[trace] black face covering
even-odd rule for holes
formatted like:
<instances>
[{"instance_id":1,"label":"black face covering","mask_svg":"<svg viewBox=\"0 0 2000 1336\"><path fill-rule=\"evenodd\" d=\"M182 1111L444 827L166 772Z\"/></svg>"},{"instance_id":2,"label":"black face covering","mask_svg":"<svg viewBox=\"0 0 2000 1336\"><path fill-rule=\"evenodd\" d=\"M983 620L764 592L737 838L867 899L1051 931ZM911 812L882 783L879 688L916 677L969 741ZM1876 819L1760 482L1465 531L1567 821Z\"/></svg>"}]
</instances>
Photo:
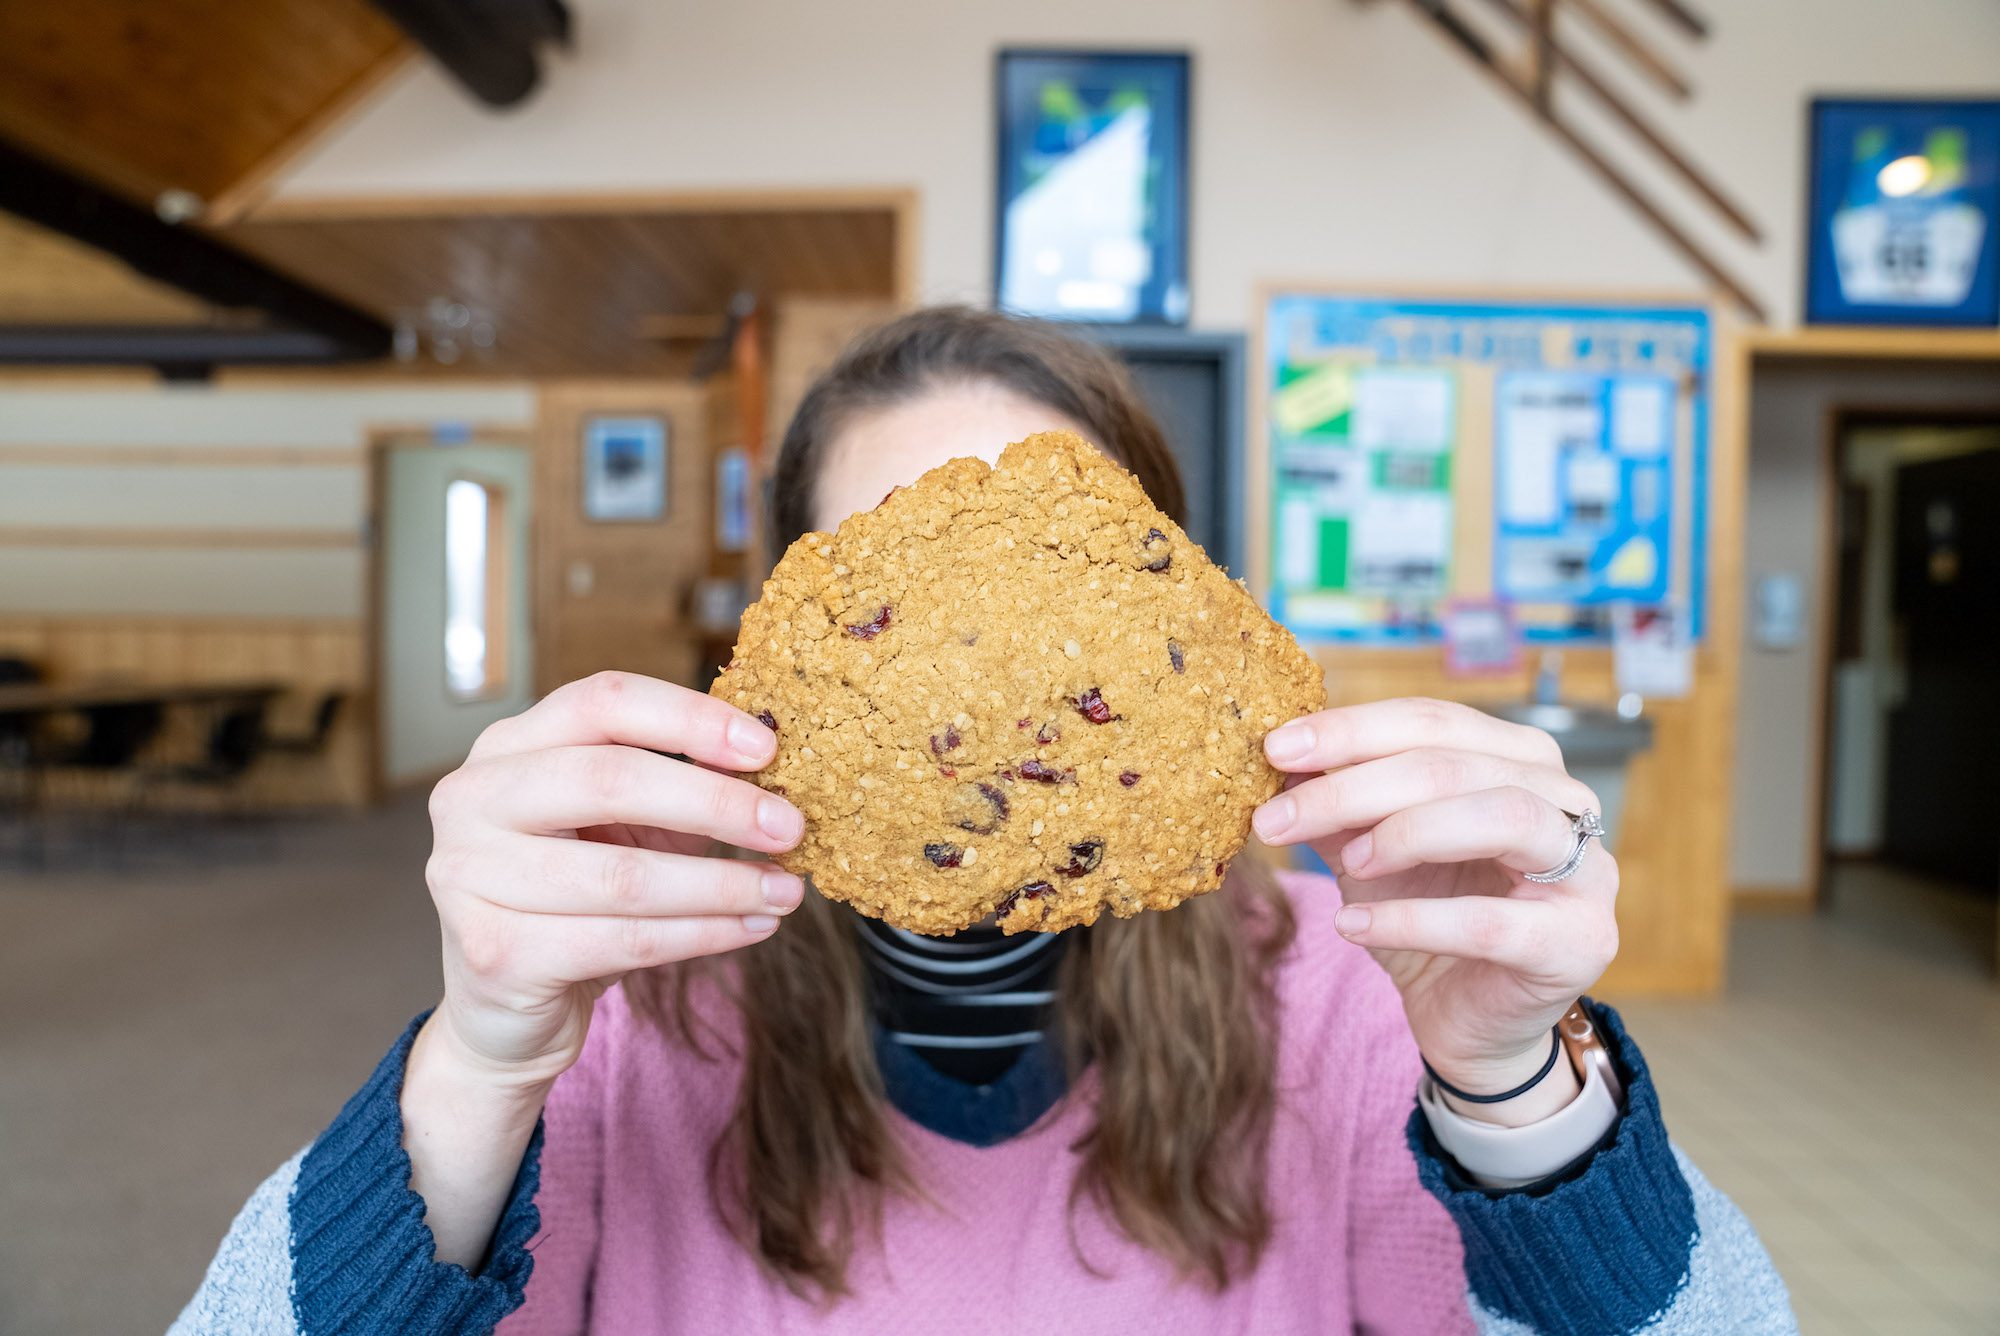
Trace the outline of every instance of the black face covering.
<instances>
[{"instance_id":1,"label":"black face covering","mask_svg":"<svg viewBox=\"0 0 2000 1336\"><path fill-rule=\"evenodd\" d=\"M1055 973L1065 945L1063 935L1034 933L1007 937L996 928L976 927L945 937L923 937L858 915L856 919L872 984L876 1014L887 1041L908 1047L941 1073L971 1085L986 1086L1001 1077L1027 1049L1040 1041L1055 994Z\"/></svg>"}]
</instances>

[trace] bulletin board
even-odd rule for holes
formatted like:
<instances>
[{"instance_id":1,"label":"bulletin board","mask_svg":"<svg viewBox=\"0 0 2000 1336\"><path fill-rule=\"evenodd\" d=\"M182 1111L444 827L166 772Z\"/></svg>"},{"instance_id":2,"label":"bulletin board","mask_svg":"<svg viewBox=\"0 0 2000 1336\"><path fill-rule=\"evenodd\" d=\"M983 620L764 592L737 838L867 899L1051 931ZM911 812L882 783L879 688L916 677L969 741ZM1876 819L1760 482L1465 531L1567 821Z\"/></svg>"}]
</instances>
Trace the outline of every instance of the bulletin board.
<instances>
[{"instance_id":1,"label":"bulletin board","mask_svg":"<svg viewBox=\"0 0 2000 1336\"><path fill-rule=\"evenodd\" d=\"M1529 641L1594 643L1608 640L1614 603L1674 607L1698 640L1704 630L1712 336L1709 312L1699 304L1473 301L1280 291L1267 300L1259 363L1266 546L1259 583L1274 614L1304 639L1382 645L1434 643L1447 601L1466 598L1504 600Z\"/></svg>"}]
</instances>

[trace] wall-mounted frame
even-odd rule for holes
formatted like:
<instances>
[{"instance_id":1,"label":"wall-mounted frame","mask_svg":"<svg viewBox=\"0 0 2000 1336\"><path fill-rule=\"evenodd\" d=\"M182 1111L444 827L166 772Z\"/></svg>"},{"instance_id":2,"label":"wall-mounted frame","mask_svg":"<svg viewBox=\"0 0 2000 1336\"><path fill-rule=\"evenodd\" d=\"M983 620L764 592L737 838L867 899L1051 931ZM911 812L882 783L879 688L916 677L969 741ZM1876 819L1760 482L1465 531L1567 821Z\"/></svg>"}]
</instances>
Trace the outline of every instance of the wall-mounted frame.
<instances>
[{"instance_id":1,"label":"wall-mounted frame","mask_svg":"<svg viewBox=\"0 0 2000 1336\"><path fill-rule=\"evenodd\" d=\"M661 520L667 510L668 424L664 417L595 415L586 418L582 430L583 444L582 500L586 517L595 522L641 522Z\"/></svg>"},{"instance_id":2,"label":"wall-mounted frame","mask_svg":"<svg viewBox=\"0 0 2000 1336\"><path fill-rule=\"evenodd\" d=\"M1990 327L2000 322L2000 99L1917 99L1821 98L1811 103L1805 320L1816 323Z\"/></svg>"},{"instance_id":3,"label":"wall-mounted frame","mask_svg":"<svg viewBox=\"0 0 2000 1336\"><path fill-rule=\"evenodd\" d=\"M995 76L997 133L993 295L1001 308L1045 318L1113 324L1184 324L1188 317L1188 225L1189 56L1180 52L1007 49L998 53Z\"/></svg>"}]
</instances>

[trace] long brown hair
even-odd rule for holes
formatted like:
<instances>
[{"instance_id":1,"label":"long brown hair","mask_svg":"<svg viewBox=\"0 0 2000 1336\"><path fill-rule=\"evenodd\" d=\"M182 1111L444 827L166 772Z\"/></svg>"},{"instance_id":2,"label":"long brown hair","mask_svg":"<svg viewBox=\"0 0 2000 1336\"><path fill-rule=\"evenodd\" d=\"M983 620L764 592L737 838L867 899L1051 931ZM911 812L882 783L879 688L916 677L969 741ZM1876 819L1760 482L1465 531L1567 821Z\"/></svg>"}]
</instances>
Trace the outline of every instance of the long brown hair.
<instances>
[{"instance_id":1,"label":"long brown hair","mask_svg":"<svg viewBox=\"0 0 2000 1336\"><path fill-rule=\"evenodd\" d=\"M1274 965L1294 935L1290 908L1267 872L1240 858L1221 889L1177 908L1074 930L1059 972L1054 1029L1076 1083L1088 1070L1093 1099L1070 1198L1102 1208L1129 1238L1218 1290L1254 1266L1270 1233L1264 1169L1275 1096ZM876 1221L884 1192L923 1190L906 1172L889 1124L871 1033L867 977L845 909L811 895L768 942L726 958L726 987L742 1020L741 1037L710 1036L740 1048L744 1064L735 1117L711 1156L711 1185L719 1208L766 1269L800 1295L841 1296L857 1233ZM866 333L809 389L789 426L774 470L772 528L778 549L813 527L814 487L831 441L855 418L948 384L993 382L1066 415L1133 471L1160 508L1180 519L1185 495L1169 447L1120 364L1106 352L1048 326L965 308L928 308ZM705 1045L687 998L695 970L680 968L627 979L636 1009L697 1050Z\"/></svg>"}]
</instances>

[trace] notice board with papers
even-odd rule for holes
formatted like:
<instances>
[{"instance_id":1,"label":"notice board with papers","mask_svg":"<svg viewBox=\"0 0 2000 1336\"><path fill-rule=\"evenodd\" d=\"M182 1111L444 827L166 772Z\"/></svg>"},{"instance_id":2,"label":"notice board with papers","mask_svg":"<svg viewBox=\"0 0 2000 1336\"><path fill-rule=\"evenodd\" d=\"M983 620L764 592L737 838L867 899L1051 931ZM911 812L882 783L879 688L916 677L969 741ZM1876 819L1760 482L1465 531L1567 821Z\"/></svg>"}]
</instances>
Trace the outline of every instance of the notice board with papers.
<instances>
[{"instance_id":1,"label":"notice board with papers","mask_svg":"<svg viewBox=\"0 0 2000 1336\"><path fill-rule=\"evenodd\" d=\"M1703 631L1712 347L1710 313L1699 304L1440 299L1277 291L1266 301L1254 396L1262 409L1252 531L1266 534L1256 582L1276 615L1304 639L1381 645L1435 643L1449 599L1503 600L1529 641L1607 642L1615 606L1671 606L1698 639Z\"/></svg>"}]
</instances>

